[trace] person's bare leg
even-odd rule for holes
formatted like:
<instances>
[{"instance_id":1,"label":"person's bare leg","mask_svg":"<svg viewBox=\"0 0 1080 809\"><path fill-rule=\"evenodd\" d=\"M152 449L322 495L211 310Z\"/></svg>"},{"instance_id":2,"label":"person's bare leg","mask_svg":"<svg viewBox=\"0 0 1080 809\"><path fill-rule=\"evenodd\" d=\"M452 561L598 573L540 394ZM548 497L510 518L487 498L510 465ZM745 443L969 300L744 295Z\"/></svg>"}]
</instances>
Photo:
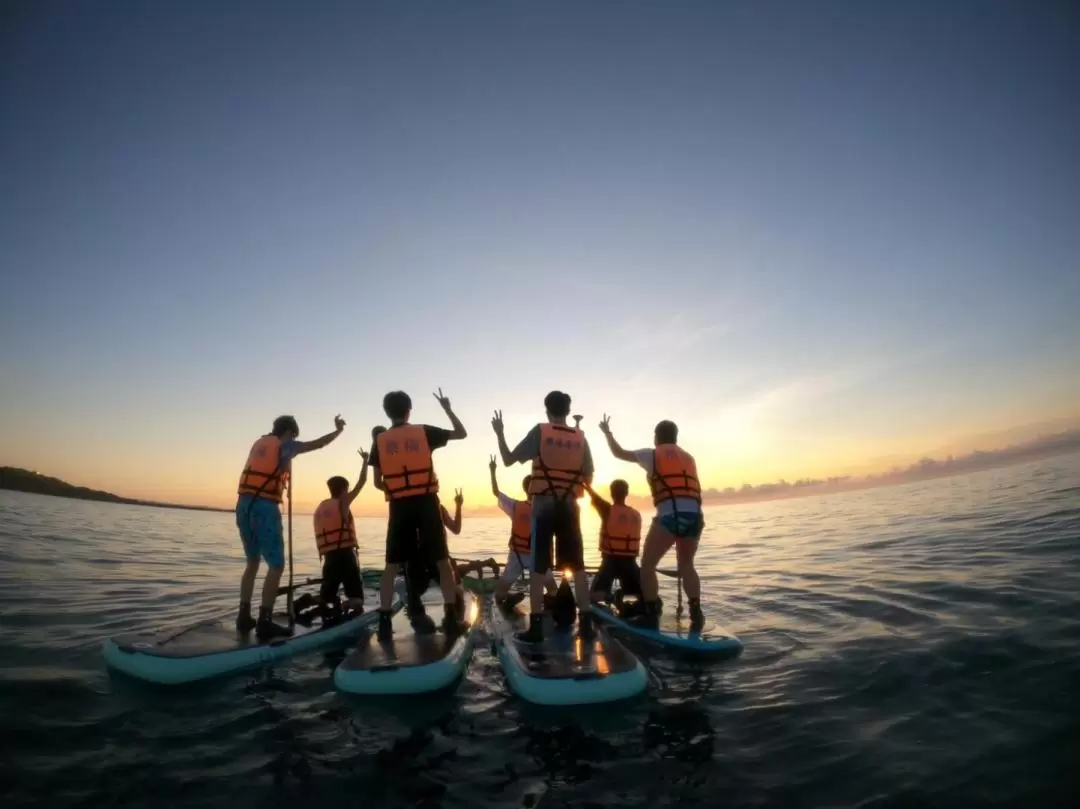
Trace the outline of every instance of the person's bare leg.
<instances>
[{"instance_id":1,"label":"person's bare leg","mask_svg":"<svg viewBox=\"0 0 1080 809\"><path fill-rule=\"evenodd\" d=\"M280 566L278 567L269 567L266 575L262 592L262 598L261 605L263 609L272 612L284 567Z\"/></svg>"},{"instance_id":2,"label":"person's bare leg","mask_svg":"<svg viewBox=\"0 0 1080 809\"><path fill-rule=\"evenodd\" d=\"M241 582L240 603L250 605L253 595L255 580L260 567L261 559L258 557L252 560L247 560L244 572L242 576Z\"/></svg>"},{"instance_id":3,"label":"person's bare leg","mask_svg":"<svg viewBox=\"0 0 1080 809\"><path fill-rule=\"evenodd\" d=\"M700 599L700 579L695 567L695 557L699 543L695 541L677 540L675 543L676 549L678 569L686 595L688 599Z\"/></svg>"},{"instance_id":4,"label":"person's bare leg","mask_svg":"<svg viewBox=\"0 0 1080 809\"><path fill-rule=\"evenodd\" d=\"M445 604L455 604L457 584L454 576L454 572L449 559L443 559L437 563L440 580L440 586Z\"/></svg>"},{"instance_id":5,"label":"person's bare leg","mask_svg":"<svg viewBox=\"0 0 1080 809\"><path fill-rule=\"evenodd\" d=\"M538 615L544 612L544 602L543 598L546 575L542 576L532 573L529 578L530 583L529 587L530 595L530 609L532 614Z\"/></svg>"},{"instance_id":6,"label":"person's bare leg","mask_svg":"<svg viewBox=\"0 0 1080 809\"><path fill-rule=\"evenodd\" d=\"M380 609L384 612L389 612L393 598L394 586L394 580L396 576L398 565L387 563L380 578Z\"/></svg>"},{"instance_id":7,"label":"person's bare leg","mask_svg":"<svg viewBox=\"0 0 1080 809\"><path fill-rule=\"evenodd\" d=\"M645 539L640 565L641 577L641 586L643 598L646 602L656 602L659 590L656 569L661 559L671 548L675 541L673 537L666 531L658 521L654 520Z\"/></svg>"}]
</instances>

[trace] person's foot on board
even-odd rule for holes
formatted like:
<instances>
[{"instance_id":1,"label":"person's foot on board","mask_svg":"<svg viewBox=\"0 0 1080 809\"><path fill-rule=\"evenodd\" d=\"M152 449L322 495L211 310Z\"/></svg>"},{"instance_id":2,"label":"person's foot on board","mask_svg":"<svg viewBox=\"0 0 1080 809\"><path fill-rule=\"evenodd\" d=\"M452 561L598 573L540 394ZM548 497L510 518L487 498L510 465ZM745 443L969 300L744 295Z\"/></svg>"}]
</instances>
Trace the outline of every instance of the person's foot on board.
<instances>
[{"instance_id":1,"label":"person's foot on board","mask_svg":"<svg viewBox=\"0 0 1080 809\"><path fill-rule=\"evenodd\" d=\"M250 603L241 603L239 611L236 620L236 630L242 634L246 634L256 627L256 621L252 615Z\"/></svg>"},{"instance_id":2,"label":"person's foot on board","mask_svg":"<svg viewBox=\"0 0 1080 809\"><path fill-rule=\"evenodd\" d=\"M277 624L272 620L270 610L261 607L258 620L256 626L256 636L261 641L266 641L290 636L294 633L291 628Z\"/></svg>"},{"instance_id":3,"label":"person's foot on board","mask_svg":"<svg viewBox=\"0 0 1080 809\"><path fill-rule=\"evenodd\" d=\"M444 617L442 623L442 627L445 633L451 637L456 637L464 632L467 626L459 614L458 606L454 603L444 605Z\"/></svg>"},{"instance_id":4,"label":"person's foot on board","mask_svg":"<svg viewBox=\"0 0 1080 809\"><path fill-rule=\"evenodd\" d=\"M543 633L542 614L530 614L530 620L529 629L515 634L516 639L520 642L530 644L541 643L544 638Z\"/></svg>"},{"instance_id":5,"label":"person's foot on board","mask_svg":"<svg viewBox=\"0 0 1080 809\"><path fill-rule=\"evenodd\" d=\"M634 616L627 621L635 626L645 629L659 630L660 608L659 602L655 601L646 601L640 614Z\"/></svg>"},{"instance_id":6,"label":"person's foot on board","mask_svg":"<svg viewBox=\"0 0 1080 809\"><path fill-rule=\"evenodd\" d=\"M389 642L393 639L392 619L391 612L380 610L378 618L377 638L381 642Z\"/></svg>"},{"instance_id":7,"label":"person's foot on board","mask_svg":"<svg viewBox=\"0 0 1080 809\"><path fill-rule=\"evenodd\" d=\"M689 605L690 625L691 631L700 631L704 626L705 621L703 612L700 603L700 599L689 599Z\"/></svg>"}]
</instances>

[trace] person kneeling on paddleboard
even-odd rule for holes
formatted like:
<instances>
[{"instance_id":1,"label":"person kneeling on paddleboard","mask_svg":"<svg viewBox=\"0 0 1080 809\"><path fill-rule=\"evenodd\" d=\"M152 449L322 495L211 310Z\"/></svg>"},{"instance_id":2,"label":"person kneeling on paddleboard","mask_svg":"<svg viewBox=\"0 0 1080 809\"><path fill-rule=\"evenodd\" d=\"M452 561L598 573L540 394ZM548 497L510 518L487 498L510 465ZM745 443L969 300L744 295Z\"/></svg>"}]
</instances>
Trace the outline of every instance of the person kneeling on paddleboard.
<instances>
[{"instance_id":1,"label":"person kneeling on paddleboard","mask_svg":"<svg viewBox=\"0 0 1080 809\"><path fill-rule=\"evenodd\" d=\"M437 565L418 554L404 566L407 589L407 602L406 609L414 630L419 634L429 634L437 631L434 622L426 613L422 598L432 582L439 584L441 580L440 572ZM455 513L452 518L441 502L439 508L443 528L458 536L461 532L463 496L461 489L455 492ZM464 616L464 592L455 566L453 570L456 584L455 589L455 603L457 607L459 618Z\"/></svg>"},{"instance_id":2,"label":"person kneeling on paddleboard","mask_svg":"<svg viewBox=\"0 0 1080 809\"><path fill-rule=\"evenodd\" d=\"M618 459L638 464L645 470L656 509L656 513L645 540L641 564L641 583L644 599L644 614L635 618L635 623L647 628L658 629L661 610L656 570L659 560L675 545L679 576L688 598L692 629L703 627L704 619L700 603L700 581L693 562L704 527L701 505L701 489L694 458L677 444L678 428L673 422L665 420L658 423L654 431L654 448L631 451L624 450L612 435L609 417L605 414L599 426L606 438L612 454Z\"/></svg>"},{"instance_id":3,"label":"person kneeling on paddleboard","mask_svg":"<svg viewBox=\"0 0 1080 809\"><path fill-rule=\"evenodd\" d=\"M499 578L494 593L494 598L497 605L504 609L511 610L526 597L525 591L510 595L510 588L527 571L532 570L531 553L531 539L532 507L528 499L522 501L514 500L499 490L496 473L497 463L495 456L491 456L489 464L492 491L497 499L499 507L512 521L508 557L502 574ZM549 569L544 579L548 594L553 597L556 591L555 571ZM526 475L522 483L523 489L528 496L532 476Z\"/></svg>"},{"instance_id":4,"label":"person kneeling on paddleboard","mask_svg":"<svg viewBox=\"0 0 1080 809\"><path fill-rule=\"evenodd\" d=\"M349 491L347 479L341 476L332 477L327 481L330 497L319 504L314 513L313 522L317 549L322 562L322 580L320 596L324 617L331 613L338 602L337 594L339 587L344 589L347 609L356 615L364 612L364 595L362 577L357 555L357 537L351 505L366 484L369 454L360 449L363 462L357 484Z\"/></svg>"},{"instance_id":5,"label":"person kneeling on paddleboard","mask_svg":"<svg viewBox=\"0 0 1080 809\"><path fill-rule=\"evenodd\" d=\"M280 505L290 477L292 460L295 456L323 448L339 436L346 426L339 414L334 420L335 431L312 441L298 442L299 427L294 416L279 416L273 423L272 432L257 439L252 446L240 477L236 510L236 521L246 557L246 565L241 582L240 606L236 622L236 630L244 634L254 628L260 641L292 635L291 629L272 622L273 608L285 563L283 527ZM258 622L251 615L251 600L261 559L265 559L269 567L264 583Z\"/></svg>"},{"instance_id":6,"label":"person kneeling on paddleboard","mask_svg":"<svg viewBox=\"0 0 1080 809\"><path fill-rule=\"evenodd\" d=\"M642 599L640 569L636 560L640 547L642 518L640 512L625 503L629 490L628 482L619 479L612 482L610 490L613 503L607 502L589 486L585 487L591 498L591 502L601 519L599 548L602 560L600 567L593 579L591 590L591 596L594 602L610 602L612 598L612 586L615 580L619 581L621 593ZM623 617L629 617L623 612Z\"/></svg>"},{"instance_id":7,"label":"person kneeling on paddleboard","mask_svg":"<svg viewBox=\"0 0 1080 809\"><path fill-rule=\"evenodd\" d=\"M547 423L537 424L511 453L507 444L501 412L496 410L492 423L504 465L532 462L529 492L532 503L531 550L533 573L530 579L530 628L519 635L519 640L528 643L543 642L544 579L551 567L553 541L556 565L573 571L580 618L579 636L589 640L593 635L592 614L584 563L578 499L583 493L583 483L591 482L594 472L593 461L588 443L581 429L567 426L566 420L570 413L571 397L562 391L552 391L544 399Z\"/></svg>"},{"instance_id":8,"label":"person kneeling on paddleboard","mask_svg":"<svg viewBox=\"0 0 1080 809\"><path fill-rule=\"evenodd\" d=\"M456 587L442 524L438 497L439 485L433 462L433 452L450 441L466 438L466 430L451 408L450 400L440 392L434 395L453 425L452 431L427 425L414 425L409 422L412 406L411 398L401 390L387 393L383 401L384 412L391 420L391 427L377 436L372 446L370 463L374 470L373 484L385 493L389 509L385 565L380 584L380 609L378 635L382 641L392 638L391 605L395 577L400 567L417 558L437 564L444 601L444 627L448 633L458 634L464 628L456 607Z\"/></svg>"}]
</instances>

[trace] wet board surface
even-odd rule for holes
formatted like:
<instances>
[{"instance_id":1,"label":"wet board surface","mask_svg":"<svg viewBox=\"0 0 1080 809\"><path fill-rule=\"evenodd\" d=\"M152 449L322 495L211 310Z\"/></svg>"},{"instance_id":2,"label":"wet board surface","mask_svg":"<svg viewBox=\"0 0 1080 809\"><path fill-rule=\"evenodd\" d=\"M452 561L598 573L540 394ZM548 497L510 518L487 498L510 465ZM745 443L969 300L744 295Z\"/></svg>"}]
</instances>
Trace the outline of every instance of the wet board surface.
<instances>
[{"instance_id":1,"label":"wet board surface","mask_svg":"<svg viewBox=\"0 0 1080 809\"><path fill-rule=\"evenodd\" d=\"M594 607L598 622L603 622L622 632L659 644L695 652L736 652L742 649L742 644L734 634L720 626L706 614L704 623L700 630L692 629L689 616L685 613L680 617L665 608L660 620L658 630L643 628L627 622L603 605L598 605Z\"/></svg>"},{"instance_id":2,"label":"wet board surface","mask_svg":"<svg viewBox=\"0 0 1080 809\"><path fill-rule=\"evenodd\" d=\"M339 666L346 671L368 671L380 669L398 669L430 665L445 659L461 636L448 637L441 627L442 605L425 604L428 614L435 622L438 631L432 634L417 634L413 629L405 610L398 612L392 620L393 638L390 642L379 641L374 634L344 660ZM466 618L470 623L470 628L475 627L479 619L479 606L476 596L466 590Z\"/></svg>"},{"instance_id":3,"label":"wet board surface","mask_svg":"<svg viewBox=\"0 0 1080 809\"><path fill-rule=\"evenodd\" d=\"M258 640L254 631L242 635L235 629L235 615L231 613L228 617L197 623L188 627L150 634L128 634L115 636L112 640L118 646L127 648L146 655L174 658L185 658L232 652L243 649L271 646L286 645L303 637L317 635L328 629L342 628L343 621L324 629L318 620L310 628L297 624L291 637L275 639L265 644ZM287 613L275 613L274 620L279 624L288 625Z\"/></svg>"},{"instance_id":4,"label":"wet board surface","mask_svg":"<svg viewBox=\"0 0 1080 809\"><path fill-rule=\"evenodd\" d=\"M512 636L515 632L526 630L529 624L529 616L518 607L509 612L492 606L492 624L494 631L498 633L516 664L531 677L542 679L573 679L605 676L633 672L639 666L636 657L616 639L612 638L600 623L594 621L595 637L590 641L579 638L577 621L571 630L557 629L549 613L544 614L544 641L537 644L522 643Z\"/></svg>"}]
</instances>

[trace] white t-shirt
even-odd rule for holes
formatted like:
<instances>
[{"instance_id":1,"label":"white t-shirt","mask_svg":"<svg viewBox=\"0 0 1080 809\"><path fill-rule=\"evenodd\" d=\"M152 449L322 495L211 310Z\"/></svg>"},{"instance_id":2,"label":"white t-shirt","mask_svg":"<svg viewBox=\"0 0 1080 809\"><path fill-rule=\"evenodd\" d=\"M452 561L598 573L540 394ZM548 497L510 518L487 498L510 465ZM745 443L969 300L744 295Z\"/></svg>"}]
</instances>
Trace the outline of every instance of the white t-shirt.
<instances>
[{"instance_id":1,"label":"white t-shirt","mask_svg":"<svg viewBox=\"0 0 1080 809\"><path fill-rule=\"evenodd\" d=\"M513 518L513 513L515 505L518 502L500 491L498 498L498 504L500 509L509 517Z\"/></svg>"},{"instance_id":2,"label":"white t-shirt","mask_svg":"<svg viewBox=\"0 0 1080 809\"><path fill-rule=\"evenodd\" d=\"M685 498L677 498L663 501L657 507L657 516L664 516L675 513L676 509L680 513L693 513L701 511L700 505L696 500ZM654 469L655 450L651 448L634 450L635 459L639 466L645 470L647 475L651 475Z\"/></svg>"}]
</instances>

